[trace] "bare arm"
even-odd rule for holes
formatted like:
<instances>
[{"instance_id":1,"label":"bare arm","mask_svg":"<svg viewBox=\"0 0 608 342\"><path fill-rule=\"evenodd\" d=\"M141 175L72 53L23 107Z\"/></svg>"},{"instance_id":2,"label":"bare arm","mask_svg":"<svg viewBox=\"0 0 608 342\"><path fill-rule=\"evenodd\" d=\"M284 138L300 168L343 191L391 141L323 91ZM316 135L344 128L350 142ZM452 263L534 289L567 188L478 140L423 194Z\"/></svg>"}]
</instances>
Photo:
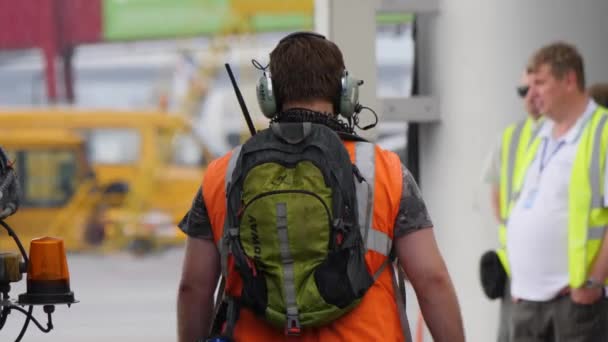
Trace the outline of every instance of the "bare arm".
<instances>
[{"instance_id":1,"label":"bare arm","mask_svg":"<svg viewBox=\"0 0 608 342\"><path fill-rule=\"evenodd\" d=\"M490 200L494 216L499 223L501 221L500 210L500 188L501 166L501 158L502 136L501 134L501 139L497 141L496 145L492 150L484 164L482 175L482 180L491 187L491 195Z\"/></svg>"},{"instance_id":2,"label":"bare arm","mask_svg":"<svg viewBox=\"0 0 608 342\"><path fill-rule=\"evenodd\" d=\"M434 236L433 229L422 229L403 236L396 239L396 250L398 258L407 276L414 288L426 322L435 342L464 342L464 332L462 320L456 294L446 267L438 249Z\"/></svg>"},{"instance_id":3,"label":"bare arm","mask_svg":"<svg viewBox=\"0 0 608 342\"><path fill-rule=\"evenodd\" d=\"M493 210L494 215L497 221L501 223L500 206L500 191L499 184L492 184L491 195L491 202Z\"/></svg>"},{"instance_id":4,"label":"bare arm","mask_svg":"<svg viewBox=\"0 0 608 342\"><path fill-rule=\"evenodd\" d=\"M178 342L195 342L197 339L207 337L211 326L214 296L216 286L220 273L219 254L213 241L189 237L187 241L181 279L178 292L177 306Z\"/></svg>"}]
</instances>

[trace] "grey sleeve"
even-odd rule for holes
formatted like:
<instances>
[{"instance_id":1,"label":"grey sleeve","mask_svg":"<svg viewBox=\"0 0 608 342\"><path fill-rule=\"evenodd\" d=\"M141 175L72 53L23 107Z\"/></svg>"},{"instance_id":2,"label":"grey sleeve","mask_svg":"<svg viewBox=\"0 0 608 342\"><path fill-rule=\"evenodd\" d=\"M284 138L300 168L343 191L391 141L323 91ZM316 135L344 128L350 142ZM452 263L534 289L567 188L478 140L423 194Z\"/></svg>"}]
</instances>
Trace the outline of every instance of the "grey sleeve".
<instances>
[{"instance_id":1,"label":"grey sleeve","mask_svg":"<svg viewBox=\"0 0 608 342\"><path fill-rule=\"evenodd\" d=\"M198 189L198 190L192 202L192 206L191 207L182 219L178 225L181 230L190 237L212 240L213 236L211 224L206 207L205 206L202 194L202 187Z\"/></svg>"},{"instance_id":2,"label":"grey sleeve","mask_svg":"<svg viewBox=\"0 0 608 342\"><path fill-rule=\"evenodd\" d=\"M394 231L394 237L396 238L421 229L431 227L433 226L431 219L423 199L419 188L410 171L402 165L403 181L402 195L397 216L395 220Z\"/></svg>"}]
</instances>

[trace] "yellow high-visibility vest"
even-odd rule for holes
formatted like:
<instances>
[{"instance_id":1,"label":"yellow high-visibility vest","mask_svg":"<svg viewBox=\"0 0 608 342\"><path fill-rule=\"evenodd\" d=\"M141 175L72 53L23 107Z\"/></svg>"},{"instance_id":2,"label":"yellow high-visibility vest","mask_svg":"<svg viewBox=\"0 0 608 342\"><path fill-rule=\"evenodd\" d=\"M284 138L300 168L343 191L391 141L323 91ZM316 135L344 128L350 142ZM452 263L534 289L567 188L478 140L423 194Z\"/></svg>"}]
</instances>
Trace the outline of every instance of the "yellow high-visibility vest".
<instances>
[{"instance_id":1,"label":"yellow high-visibility vest","mask_svg":"<svg viewBox=\"0 0 608 342\"><path fill-rule=\"evenodd\" d=\"M608 221L608 209L604 207L604 182L606 162L606 154L608 146L608 112L606 108L599 107L585 125L581 134L571 172L568 193L569 198L568 213L568 257L569 285L573 288L580 288L586 280L592 263L599 251ZM542 139L537 136L526 153L520 171L514 179L514 190L508 210L512 207L525 180L525 172L531 164L535 158L537 147Z\"/></svg>"},{"instance_id":2,"label":"yellow high-visibility vest","mask_svg":"<svg viewBox=\"0 0 608 342\"><path fill-rule=\"evenodd\" d=\"M538 146L538 143L531 145L537 121L530 116L527 119L506 128L503 133L501 147L501 161L499 197L499 211L501 221L499 227L499 238L500 246L496 252L507 274L510 275L510 270L507 258L506 249L506 223L511 209L511 205L515 191L514 182L521 174L525 174L525 170L523 167L527 153L530 149L534 154Z\"/></svg>"}]
</instances>

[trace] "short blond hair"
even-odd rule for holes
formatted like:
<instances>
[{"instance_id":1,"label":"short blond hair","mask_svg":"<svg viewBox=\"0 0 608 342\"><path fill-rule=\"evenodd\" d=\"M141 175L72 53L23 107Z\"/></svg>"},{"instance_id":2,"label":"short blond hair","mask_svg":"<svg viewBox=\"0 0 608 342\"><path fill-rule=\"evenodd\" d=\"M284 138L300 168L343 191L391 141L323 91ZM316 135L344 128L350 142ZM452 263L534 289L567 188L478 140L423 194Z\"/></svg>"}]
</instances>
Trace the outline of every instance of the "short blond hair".
<instances>
[{"instance_id":1,"label":"short blond hair","mask_svg":"<svg viewBox=\"0 0 608 342\"><path fill-rule=\"evenodd\" d=\"M575 73L577 80L577 85L581 91L585 91L585 79L583 58L575 46L564 42L556 42L542 47L534 53L528 64L528 72L536 72L541 66L546 64L550 66L552 75L559 80L563 79L569 71L573 71Z\"/></svg>"}]
</instances>

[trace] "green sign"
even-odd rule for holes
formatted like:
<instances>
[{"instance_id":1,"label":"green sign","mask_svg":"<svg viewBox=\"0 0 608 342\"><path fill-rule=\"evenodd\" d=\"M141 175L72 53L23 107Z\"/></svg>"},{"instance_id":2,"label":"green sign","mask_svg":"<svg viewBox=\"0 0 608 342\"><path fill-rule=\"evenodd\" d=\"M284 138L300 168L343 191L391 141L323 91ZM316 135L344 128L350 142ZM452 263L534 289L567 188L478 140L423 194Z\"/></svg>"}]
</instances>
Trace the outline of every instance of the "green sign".
<instances>
[{"instance_id":1,"label":"green sign","mask_svg":"<svg viewBox=\"0 0 608 342\"><path fill-rule=\"evenodd\" d=\"M217 34L237 30L254 32L269 31L282 31L312 29L312 17L299 14L269 15L258 13L252 16L248 22L237 22L237 18L231 13L229 0L103 0L103 38L108 41L171 38Z\"/></svg>"},{"instance_id":2,"label":"green sign","mask_svg":"<svg viewBox=\"0 0 608 342\"><path fill-rule=\"evenodd\" d=\"M103 0L103 33L104 39L109 41L122 40L172 38L183 36L208 35L219 32L229 19L229 3L225 0Z\"/></svg>"},{"instance_id":3,"label":"green sign","mask_svg":"<svg viewBox=\"0 0 608 342\"><path fill-rule=\"evenodd\" d=\"M103 0L103 39L109 41L174 38L194 36L212 35L231 32L253 32L309 30L313 29L313 14L292 13L274 14L256 12L247 21L238 19L231 11L231 0ZM412 20L413 15L400 13L378 13L377 18L378 24L385 25L408 23ZM254 2L257 0L248 0Z\"/></svg>"}]
</instances>

